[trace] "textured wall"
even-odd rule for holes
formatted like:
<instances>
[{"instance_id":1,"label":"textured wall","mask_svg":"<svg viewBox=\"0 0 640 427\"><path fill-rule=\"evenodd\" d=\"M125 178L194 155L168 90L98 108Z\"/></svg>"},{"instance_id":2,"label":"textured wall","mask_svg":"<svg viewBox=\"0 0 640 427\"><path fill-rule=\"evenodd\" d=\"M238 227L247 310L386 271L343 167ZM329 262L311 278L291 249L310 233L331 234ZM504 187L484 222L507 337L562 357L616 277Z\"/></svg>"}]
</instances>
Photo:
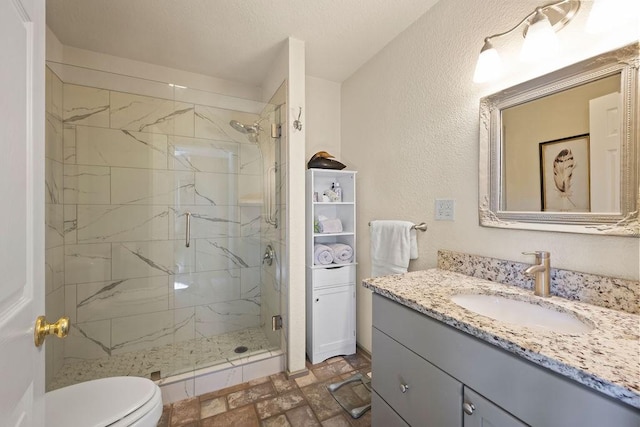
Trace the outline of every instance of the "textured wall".
<instances>
[{"instance_id":1,"label":"textured wall","mask_svg":"<svg viewBox=\"0 0 640 427\"><path fill-rule=\"evenodd\" d=\"M306 148L306 161L308 161L313 154L319 151L326 151L335 156L336 160L340 160L341 152L340 153L341 139L340 131L341 115L340 106L341 84L334 82L310 76L306 76L306 101L307 111L306 116L307 120L306 125L307 129Z\"/></svg>"},{"instance_id":2,"label":"textured wall","mask_svg":"<svg viewBox=\"0 0 640 427\"><path fill-rule=\"evenodd\" d=\"M583 9L569 26L558 33L565 50L555 58L542 64L525 67L514 60L522 38L518 33L496 43L510 71L498 82L481 86L471 83L474 67L484 37L511 27L535 7L534 2L495 0L480 1L456 0L441 0L344 83L342 87L342 160L358 171L358 236L358 281L370 274L368 221L372 219L402 219L428 222L429 231L418 235L420 258L411 263L410 270L434 267L438 248L528 262L534 261L520 253L526 250L550 250L552 265L562 268L638 280L639 239L487 228L478 226L478 105L481 97L517 83L637 39L637 22L608 34L597 36L585 35L583 29L590 4L583 2ZM358 342L366 348L370 348L371 304L369 292L361 287L358 294ZM434 221L434 202L435 198L450 198L456 201L455 222Z\"/></svg>"}]
</instances>

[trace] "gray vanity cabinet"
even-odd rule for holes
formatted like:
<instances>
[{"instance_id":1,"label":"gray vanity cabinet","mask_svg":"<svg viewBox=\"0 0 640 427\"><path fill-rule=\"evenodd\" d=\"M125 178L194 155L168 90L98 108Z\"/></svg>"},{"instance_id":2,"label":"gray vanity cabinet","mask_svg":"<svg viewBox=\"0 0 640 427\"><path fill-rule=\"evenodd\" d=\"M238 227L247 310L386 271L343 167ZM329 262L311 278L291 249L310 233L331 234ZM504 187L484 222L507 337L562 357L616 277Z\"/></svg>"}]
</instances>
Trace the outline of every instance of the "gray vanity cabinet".
<instances>
[{"instance_id":1,"label":"gray vanity cabinet","mask_svg":"<svg viewBox=\"0 0 640 427\"><path fill-rule=\"evenodd\" d=\"M528 425L538 427L596 427L640 427L640 410L615 400L580 384L523 359L379 295L373 294L372 399L372 421L374 427L400 426L408 424L412 426L439 427L475 426L518 427ZM473 408L465 407L464 403L473 404Z\"/></svg>"}]
</instances>

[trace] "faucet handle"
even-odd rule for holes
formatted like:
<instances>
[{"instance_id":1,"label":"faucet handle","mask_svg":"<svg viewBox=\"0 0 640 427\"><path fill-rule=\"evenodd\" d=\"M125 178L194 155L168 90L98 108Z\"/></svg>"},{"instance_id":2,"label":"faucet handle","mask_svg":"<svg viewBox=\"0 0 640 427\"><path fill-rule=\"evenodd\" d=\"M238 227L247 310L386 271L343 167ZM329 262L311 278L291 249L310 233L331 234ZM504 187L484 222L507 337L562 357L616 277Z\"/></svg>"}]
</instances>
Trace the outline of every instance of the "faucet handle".
<instances>
[{"instance_id":1,"label":"faucet handle","mask_svg":"<svg viewBox=\"0 0 640 427\"><path fill-rule=\"evenodd\" d=\"M550 252L546 251L534 251L530 252L522 252L523 255L535 255L536 257L536 259L545 259L550 258Z\"/></svg>"}]
</instances>

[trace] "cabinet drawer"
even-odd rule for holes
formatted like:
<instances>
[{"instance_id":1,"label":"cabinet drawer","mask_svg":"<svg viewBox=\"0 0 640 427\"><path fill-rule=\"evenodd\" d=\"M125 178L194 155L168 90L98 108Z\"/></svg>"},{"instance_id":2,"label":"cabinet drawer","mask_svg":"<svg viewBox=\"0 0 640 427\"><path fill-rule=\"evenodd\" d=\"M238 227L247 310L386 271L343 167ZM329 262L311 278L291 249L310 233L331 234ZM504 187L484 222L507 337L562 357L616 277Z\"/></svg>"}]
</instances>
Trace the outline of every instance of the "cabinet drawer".
<instances>
[{"instance_id":1,"label":"cabinet drawer","mask_svg":"<svg viewBox=\"0 0 640 427\"><path fill-rule=\"evenodd\" d=\"M485 426L504 427L528 427L528 425L515 418L509 413L467 387L464 387L464 402L470 404L473 409L471 413L465 411L464 418L464 427L481 427Z\"/></svg>"},{"instance_id":2,"label":"cabinet drawer","mask_svg":"<svg viewBox=\"0 0 640 427\"><path fill-rule=\"evenodd\" d=\"M349 266L335 267L320 269L314 269L312 273L312 278L313 288L315 289L328 286L355 283L355 266L351 265Z\"/></svg>"},{"instance_id":3,"label":"cabinet drawer","mask_svg":"<svg viewBox=\"0 0 640 427\"><path fill-rule=\"evenodd\" d=\"M397 413L384 402L375 391L372 391L371 396L372 426L375 427L409 427L408 426Z\"/></svg>"},{"instance_id":4,"label":"cabinet drawer","mask_svg":"<svg viewBox=\"0 0 640 427\"><path fill-rule=\"evenodd\" d=\"M372 381L373 389L409 424L415 426L462 426L462 384L397 342L375 328L373 329L372 370L373 374Z\"/></svg>"}]
</instances>

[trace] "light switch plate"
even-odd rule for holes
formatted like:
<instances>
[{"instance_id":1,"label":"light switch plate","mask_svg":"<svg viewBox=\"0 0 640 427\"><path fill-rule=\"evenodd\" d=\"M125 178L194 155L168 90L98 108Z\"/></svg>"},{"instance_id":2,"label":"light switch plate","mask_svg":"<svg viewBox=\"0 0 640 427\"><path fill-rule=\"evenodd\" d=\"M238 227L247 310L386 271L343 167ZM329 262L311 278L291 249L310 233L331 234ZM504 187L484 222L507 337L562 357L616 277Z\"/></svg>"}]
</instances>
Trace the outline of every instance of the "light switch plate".
<instances>
[{"instance_id":1,"label":"light switch plate","mask_svg":"<svg viewBox=\"0 0 640 427\"><path fill-rule=\"evenodd\" d=\"M454 216L455 208L455 200L449 199L435 199L435 219L438 220L454 221L455 215Z\"/></svg>"}]
</instances>

